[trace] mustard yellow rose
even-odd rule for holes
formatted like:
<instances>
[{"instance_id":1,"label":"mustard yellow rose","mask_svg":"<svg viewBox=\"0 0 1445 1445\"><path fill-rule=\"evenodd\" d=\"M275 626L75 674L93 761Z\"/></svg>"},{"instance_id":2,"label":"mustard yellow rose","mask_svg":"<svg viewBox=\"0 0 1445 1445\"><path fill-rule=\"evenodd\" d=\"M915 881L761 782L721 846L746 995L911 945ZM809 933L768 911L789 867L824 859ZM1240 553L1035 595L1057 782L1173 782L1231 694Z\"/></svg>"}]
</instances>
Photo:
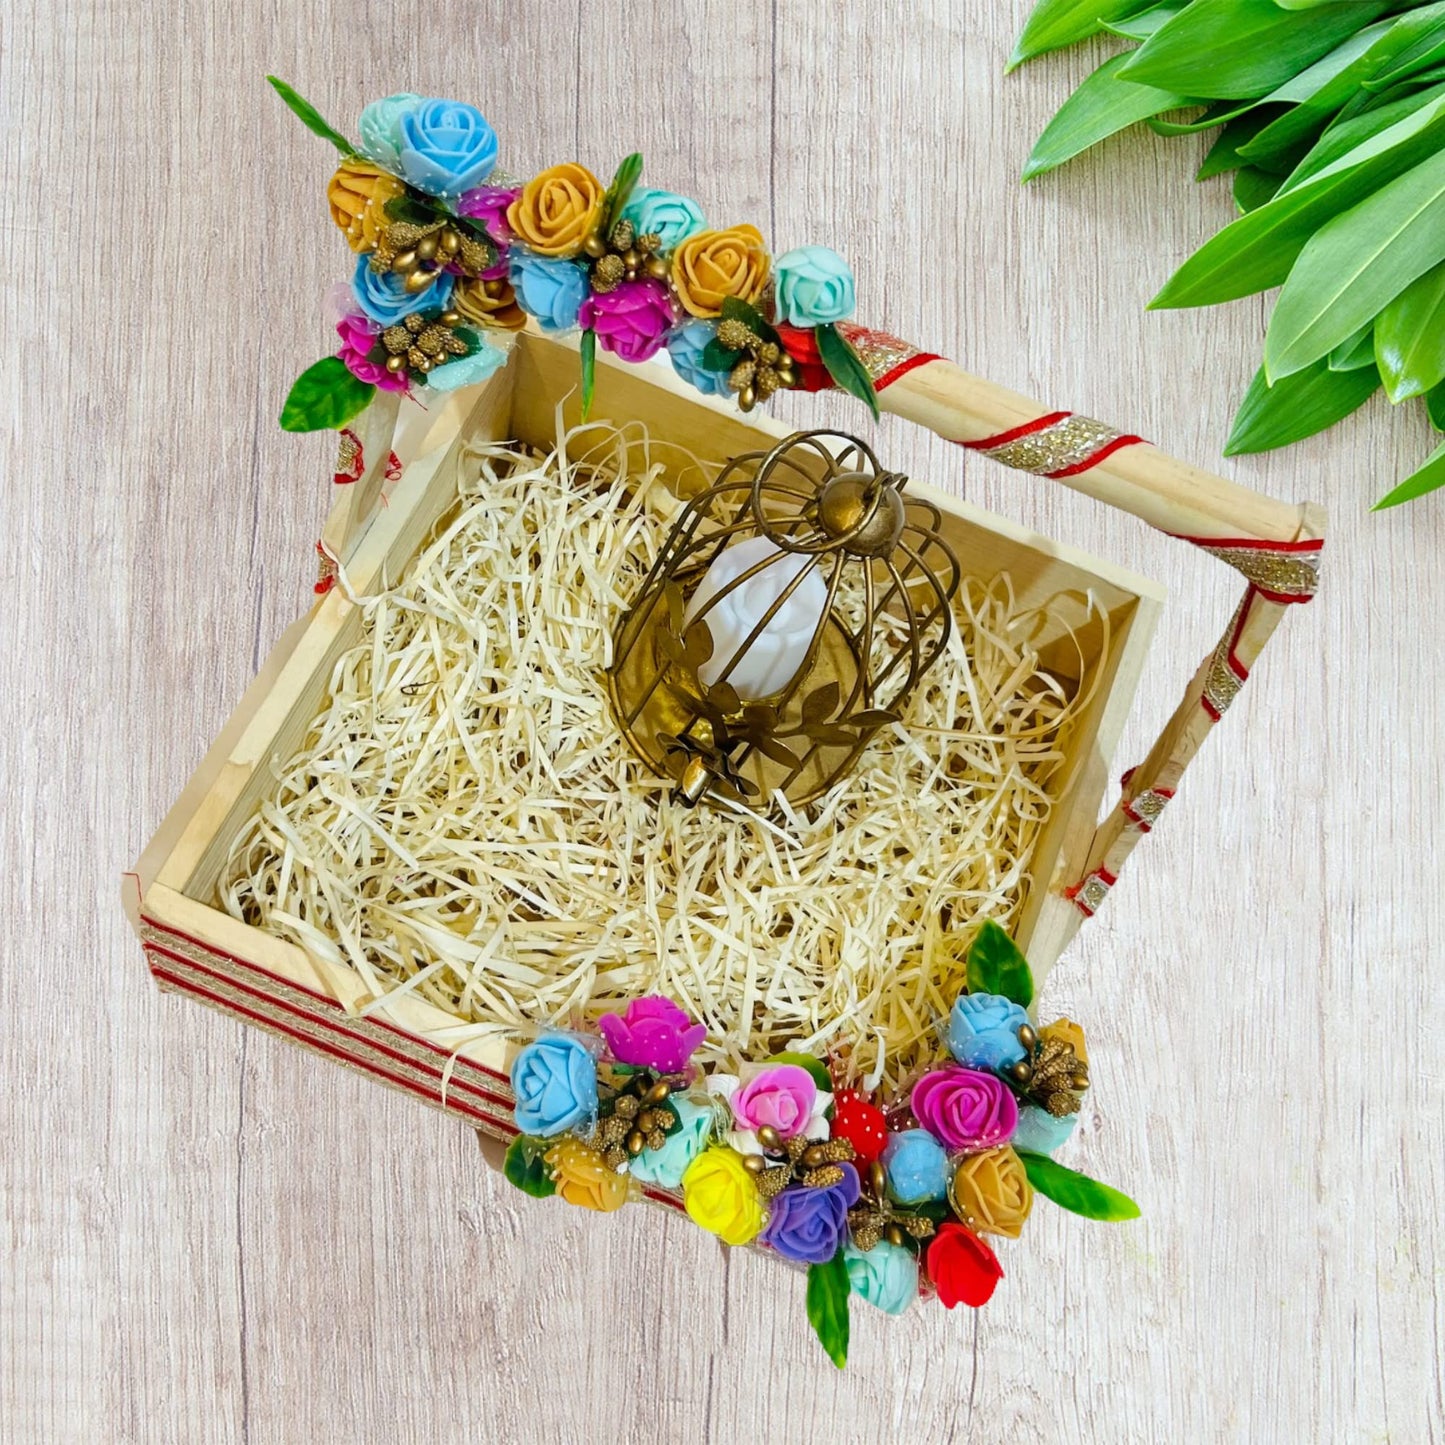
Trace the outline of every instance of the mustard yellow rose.
<instances>
[{"instance_id":1,"label":"mustard yellow rose","mask_svg":"<svg viewBox=\"0 0 1445 1445\"><path fill-rule=\"evenodd\" d=\"M389 223L384 208L388 201L403 194L403 183L374 164L359 157L352 157L343 161L328 184L327 195L332 219L343 231L352 250L357 253L366 253L376 249L380 235Z\"/></svg>"},{"instance_id":2,"label":"mustard yellow rose","mask_svg":"<svg viewBox=\"0 0 1445 1445\"><path fill-rule=\"evenodd\" d=\"M545 170L526 183L507 211L507 224L523 244L539 255L557 258L573 257L581 251L586 240L598 223L605 189L590 171L577 163L564 163Z\"/></svg>"},{"instance_id":3,"label":"mustard yellow rose","mask_svg":"<svg viewBox=\"0 0 1445 1445\"><path fill-rule=\"evenodd\" d=\"M761 295L768 281L770 264L761 233L752 225L742 225L723 230L703 230L682 241L675 250L672 263L672 281L681 304L693 316L703 318L719 317L724 299L732 296L751 303Z\"/></svg>"},{"instance_id":4,"label":"mustard yellow rose","mask_svg":"<svg viewBox=\"0 0 1445 1445\"><path fill-rule=\"evenodd\" d=\"M596 1151L572 1137L565 1137L545 1152L544 1161L553 1177L559 1195L569 1203L601 1212L610 1212L620 1208L627 1202L629 1195L629 1180L610 1169Z\"/></svg>"},{"instance_id":5,"label":"mustard yellow rose","mask_svg":"<svg viewBox=\"0 0 1445 1445\"><path fill-rule=\"evenodd\" d=\"M1032 1207L1033 1191L1021 1160L1012 1147L1004 1146L969 1156L961 1160L949 1185L949 1199L955 1211L966 1225L979 1231L994 1233L1017 1239Z\"/></svg>"},{"instance_id":6,"label":"mustard yellow rose","mask_svg":"<svg viewBox=\"0 0 1445 1445\"><path fill-rule=\"evenodd\" d=\"M1083 1027L1067 1018L1060 1018L1039 1030L1039 1036L1045 1042L1053 1040L1069 1045L1080 1062L1086 1064L1088 1059Z\"/></svg>"},{"instance_id":7,"label":"mustard yellow rose","mask_svg":"<svg viewBox=\"0 0 1445 1445\"><path fill-rule=\"evenodd\" d=\"M463 317L479 325L498 329L515 330L522 328L526 322L526 315L517 302L514 288L506 276L491 279L475 278L459 279L452 293L451 304Z\"/></svg>"},{"instance_id":8,"label":"mustard yellow rose","mask_svg":"<svg viewBox=\"0 0 1445 1445\"><path fill-rule=\"evenodd\" d=\"M748 1243L760 1232L764 1222L763 1204L753 1176L744 1166L742 1156L732 1149L715 1146L707 1149L692 1162L682 1176L685 1208L690 1217L703 1228L717 1235L727 1244L736 1246Z\"/></svg>"}]
</instances>

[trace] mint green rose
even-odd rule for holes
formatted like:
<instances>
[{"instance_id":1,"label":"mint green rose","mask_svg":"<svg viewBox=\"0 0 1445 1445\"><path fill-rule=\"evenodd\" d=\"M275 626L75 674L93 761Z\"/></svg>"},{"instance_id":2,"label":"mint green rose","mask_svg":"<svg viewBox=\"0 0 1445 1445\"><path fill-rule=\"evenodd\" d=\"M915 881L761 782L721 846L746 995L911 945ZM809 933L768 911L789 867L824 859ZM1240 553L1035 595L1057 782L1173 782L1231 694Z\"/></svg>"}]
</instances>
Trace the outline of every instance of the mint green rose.
<instances>
[{"instance_id":1,"label":"mint green rose","mask_svg":"<svg viewBox=\"0 0 1445 1445\"><path fill-rule=\"evenodd\" d=\"M668 1137L660 1149L642 1151L633 1162L631 1172L639 1181L670 1189L678 1189L687 1168L706 1148L712 1133L714 1114L710 1107L692 1102L684 1097L676 1097L671 1100L678 1115L680 1127Z\"/></svg>"},{"instance_id":2,"label":"mint green rose","mask_svg":"<svg viewBox=\"0 0 1445 1445\"><path fill-rule=\"evenodd\" d=\"M775 259L776 297L779 318L791 326L804 329L844 320L853 313L856 304L854 276L844 259L829 248L821 246L804 246L787 252Z\"/></svg>"},{"instance_id":3,"label":"mint green rose","mask_svg":"<svg viewBox=\"0 0 1445 1445\"><path fill-rule=\"evenodd\" d=\"M852 1292L868 1303L891 1315L901 1315L918 1296L918 1266L914 1256L904 1247L881 1239L871 1250L862 1251L850 1242L845 1245L844 1256Z\"/></svg>"},{"instance_id":4,"label":"mint green rose","mask_svg":"<svg viewBox=\"0 0 1445 1445\"><path fill-rule=\"evenodd\" d=\"M422 104L422 97L409 93L398 93L367 105L361 114L358 125L362 153L394 172L400 171L400 152L402 141L402 118Z\"/></svg>"},{"instance_id":5,"label":"mint green rose","mask_svg":"<svg viewBox=\"0 0 1445 1445\"><path fill-rule=\"evenodd\" d=\"M704 228L705 222L701 209L690 199L661 189L640 187L634 190L620 217L632 223L638 236L655 232L661 239L660 250L668 253L681 242Z\"/></svg>"}]
</instances>

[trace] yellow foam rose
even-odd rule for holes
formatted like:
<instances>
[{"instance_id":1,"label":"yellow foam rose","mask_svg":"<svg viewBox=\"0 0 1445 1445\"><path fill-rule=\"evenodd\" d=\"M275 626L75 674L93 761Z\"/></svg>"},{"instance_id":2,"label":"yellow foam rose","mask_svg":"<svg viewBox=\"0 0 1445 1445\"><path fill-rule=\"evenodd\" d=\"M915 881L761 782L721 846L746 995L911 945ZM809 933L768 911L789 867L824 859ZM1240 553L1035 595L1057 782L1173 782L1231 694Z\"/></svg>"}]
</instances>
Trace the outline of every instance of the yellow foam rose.
<instances>
[{"instance_id":1,"label":"yellow foam rose","mask_svg":"<svg viewBox=\"0 0 1445 1445\"><path fill-rule=\"evenodd\" d=\"M685 1208L690 1217L703 1228L717 1235L728 1245L745 1245L758 1234L764 1223L763 1205L753 1176L744 1166L742 1156L732 1149L714 1145L708 1148L692 1162L682 1176Z\"/></svg>"},{"instance_id":2,"label":"yellow foam rose","mask_svg":"<svg viewBox=\"0 0 1445 1445\"><path fill-rule=\"evenodd\" d=\"M675 250L672 263L672 281L681 304L694 317L709 318L720 316L724 299L732 296L751 303L761 295L768 281L770 264L761 233L752 225L740 225L724 230L703 230L682 241Z\"/></svg>"},{"instance_id":3,"label":"yellow foam rose","mask_svg":"<svg viewBox=\"0 0 1445 1445\"><path fill-rule=\"evenodd\" d=\"M1088 1058L1083 1027L1063 1016L1039 1030L1040 1038L1045 1041L1056 1040L1072 1047L1074 1053L1081 1063L1087 1064Z\"/></svg>"},{"instance_id":4,"label":"yellow foam rose","mask_svg":"<svg viewBox=\"0 0 1445 1445\"><path fill-rule=\"evenodd\" d=\"M563 163L543 171L526 183L507 211L507 224L522 243L539 255L563 258L577 255L598 222L605 190L600 181L586 168L576 163Z\"/></svg>"},{"instance_id":5,"label":"yellow foam rose","mask_svg":"<svg viewBox=\"0 0 1445 1445\"><path fill-rule=\"evenodd\" d=\"M1034 1192L1021 1160L1012 1147L1003 1146L966 1157L959 1164L949 1185L949 1200L964 1223L977 1230L1017 1239L1031 1210Z\"/></svg>"},{"instance_id":6,"label":"yellow foam rose","mask_svg":"<svg viewBox=\"0 0 1445 1445\"><path fill-rule=\"evenodd\" d=\"M569 1203L601 1212L610 1212L622 1207L629 1199L629 1180L609 1168L597 1151L569 1136L563 1138L549 1149L543 1157L556 1185L557 1193Z\"/></svg>"},{"instance_id":7,"label":"yellow foam rose","mask_svg":"<svg viewBox=\"0 0 1445 1445\"><path fill-rule=\"evenodd\" d=\"M350 157L343 161L328 184L327 195L332 219L343 231L352 250L358 253L370 252L376 248L380 235L389 223L384 208L388 201L403 194L404 186L398 179L374 164L359 157Z\"/></svg>"},{"instance_id":8,"label":"yellow foam rose","mask_svg":"<svg viewBox=\"0 0 1445 1445\"><path fill-rule=\"evenodd\" d=\"M453 290L451 304L464 317L480 325L498 329L517 330L525 326L526 316L517 302L512 284L506 277L486 278L460 278Z\"/></svg>"}]
</instances>

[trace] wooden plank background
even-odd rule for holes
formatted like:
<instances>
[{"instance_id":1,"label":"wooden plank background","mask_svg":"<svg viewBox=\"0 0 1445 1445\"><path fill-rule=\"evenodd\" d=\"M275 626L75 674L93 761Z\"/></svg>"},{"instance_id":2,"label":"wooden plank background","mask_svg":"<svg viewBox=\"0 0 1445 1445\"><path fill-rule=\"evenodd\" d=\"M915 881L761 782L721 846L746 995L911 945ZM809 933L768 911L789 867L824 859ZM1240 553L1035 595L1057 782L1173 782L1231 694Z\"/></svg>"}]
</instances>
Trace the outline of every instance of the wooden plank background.
<instances>
[{"instance_id":1,"label":"wooden plank background","mask_svg":"<svg viewBox=\"0 0 1445 1445\"><path fill-rule=\"evenodd\" d=\"M640 147L652 181L696 193L717 221L756 220L780 248L828 240L855 260L864 315L1047 401L1117 421L1210 466L1256 361L1266 312L1258 298L1207 315L1143 313L1156 284L1231 213L1226 182L1187 183L1202 144L1134 136L1023 191L1014 182L1035 133L1103 49L1001 73L1027 2L807 5L768 0L421 5L319 0L276 6L14 0L0 16L0 232L4 242L4 668L0 1152L0 1438L17 1442L992 1440L1421 1442L1441 1439L1445 971L1441 967L1445 709L1440 700L1445 500L1373 517L1367 504L1429 446L1423 419L1375 403L1325 437L1232 469L1275 495L1326 499L1335 523L1321 600L1294 617L1095 924L1053 975L1045 1003L1088 1024L1097 1084L1071 1158L1130 1189L1146 1218L1116 1230L1040 1208L986 1312L920 1310L898 1324L857 1308L852 1364L837 1376L810 1339L801 1278L648 1210L603 1220L526 1201L484 1171L470 1133L419 1106L152 988L117 903L118 881L282 627L307 604L331 444L281 434L274 420L291 375L328 346L320 298L348 259L322 203L333 155L283 111L262 78L280 72L346 128L366 99L404 88L476 100L518 172L573 156L601 171ZM1213 563L1058 489L998 470L886 418L878 434L898 464L1166 581L1173 595L1119 766L1137 759L1234 602L1234 585ZM797 417L859 413L788 400Z\"/></svg>"}]
</instances>

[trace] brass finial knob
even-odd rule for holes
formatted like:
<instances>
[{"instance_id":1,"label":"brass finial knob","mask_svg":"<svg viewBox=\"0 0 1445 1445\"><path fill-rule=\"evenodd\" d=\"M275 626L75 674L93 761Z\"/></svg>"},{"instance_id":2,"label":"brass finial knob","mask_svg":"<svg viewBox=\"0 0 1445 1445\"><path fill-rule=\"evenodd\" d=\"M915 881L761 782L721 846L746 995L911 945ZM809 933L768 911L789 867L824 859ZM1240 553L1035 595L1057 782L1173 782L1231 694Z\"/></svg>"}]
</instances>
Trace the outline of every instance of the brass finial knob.
<instances>
[{"instance_id":1,"label":"brass finial knob","mask_svg":"<svg viewBox=\"0 0 1445 1445\"><path fill-rule=\"evenodd\" d=\"M883 556L892 552L900 539L906 520L905 511L899 488L904 479L890 472L880 475L849 471L830 479L821 490L818 501L818 522L824 532L841 542L845 550L859 556Z\"/></svg>"}]
</instances>

